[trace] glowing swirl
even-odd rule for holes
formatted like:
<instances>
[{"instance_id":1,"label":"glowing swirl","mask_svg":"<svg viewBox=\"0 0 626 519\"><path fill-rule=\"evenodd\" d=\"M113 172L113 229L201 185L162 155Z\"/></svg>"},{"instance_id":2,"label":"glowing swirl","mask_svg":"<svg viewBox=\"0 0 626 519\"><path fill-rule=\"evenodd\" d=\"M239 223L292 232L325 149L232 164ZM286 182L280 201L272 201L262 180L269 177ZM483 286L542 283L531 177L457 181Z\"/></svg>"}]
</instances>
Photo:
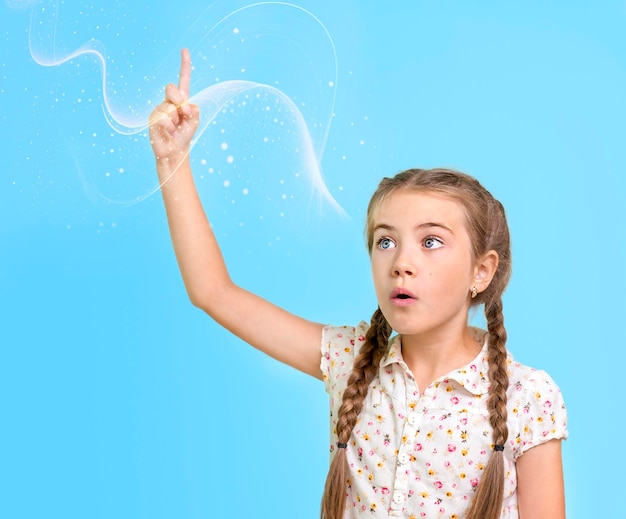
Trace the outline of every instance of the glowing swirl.
<instances>
[{"instance_id":1,"label":"glowing swirl","mask_svg":"<svg viewBox=\"0 0 626 519\"><path fill-rule=\"evenodd\" d=\"M332 38L320 20L302 7L283 2L259 2L232 10L213 23L206 23L212 12L208 10L187 29L185 37L194 41L190 47L194 60L194 75L206 85L208 73L216 72L215 84L203 88L190 99L202 109L201 125L192 145L196 147L201 136L217 118L227 118L234 108L241 108L251 96L272 99L281 106L281 124L290 135L289 141L311 190L325 200L340 214L345 214L331 194L323 178L320 163L328 136L335 98L337 79L337 61ZM91 31L114 25L106 20L106 11L117 7L77 7L79 19L61 13L61 8L71 13L66 1L46 0L28 2L13 0L8 5L15 8L32 7L29 35L29 46L33 60L44 66L57 66L82 56L90 56L96 59L101 71L101 93L103 113L107 123L118 135L129 136L146 133L149 113L159 101L163 85L172 80L173 62L164 59L158 70L143 74L135 93L126 82L120 88L121 65L109 56L102 40L86 36ZM252 68L270 53L274 58L300 49L306 59L292 59L293 66L278 62L254 70L254 74L269 76L273 73L282 76L281 84L293 80L295 92L307 82L298 77L289 78L290 74L312 76L311 70L304 70L306 61L315 62L313 73L319 73L322 68L330 69L330 78L317 77L308 82L316 85L318 98L327 97L326 106L318 106L307 92L298 98L299 105L277 85L280 81L250 81L239 61L249 62ZM98 193L109 202L136 203L154 194L160 187L154 184L150 188L141 188L142 193L121 201ZM262 47L268 34L276 40L283 37L284 45L279 48L272 39L273 47L268 50ZM126 66L133 72L135 65L131 55L126 57ZM312 34L318 39L315 44L303 41ZM132 165L115 166L120 170L132 171ZM114 13L116 23L121 26L122 14ZM315 54L324 48L327 55L316 58ZM268 117L260 111L255 110L256 117ZM251 128L260 122L247 120ZM242 134L250 134L250 129L242 128ZM99 164L105 162L107 158L98 157ZM315 130L317 138L312 138L311 127ZM205 66L212 60L219 65ZM310 110L305 118L302 108ZM90 191L102 191L92 185ZM81 160L76 159L79 169Z\"/></svg>"}]
</instances>

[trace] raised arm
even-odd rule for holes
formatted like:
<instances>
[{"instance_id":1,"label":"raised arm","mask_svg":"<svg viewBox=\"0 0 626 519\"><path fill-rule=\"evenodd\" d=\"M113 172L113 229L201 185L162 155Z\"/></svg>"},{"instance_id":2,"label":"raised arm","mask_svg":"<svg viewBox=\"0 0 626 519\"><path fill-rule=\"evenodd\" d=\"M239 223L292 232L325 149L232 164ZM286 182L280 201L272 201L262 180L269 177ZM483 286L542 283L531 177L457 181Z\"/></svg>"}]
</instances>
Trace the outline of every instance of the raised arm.
<instances>
[{"instance_id":1,"label":"raised arm","mask_svg":"<svg viewBox=\"0 0 626 519\"><path fill-rule=\"evenodd\" d=\"M165 101L156 108L150 117L150 138L154 153L173 246L187 292L192 303L203 310L217 322L248 343L280 361L317 378L321 378L320 357L321 324L311 322L289 313L233 283L229 274L218 244L204 211L195 186L189 160L190 144L199 122L199 107L188 102L191 73L190 54L185 48L182 52L179 85L168 84L165 90Z\"/></svg>"}]
</instances>

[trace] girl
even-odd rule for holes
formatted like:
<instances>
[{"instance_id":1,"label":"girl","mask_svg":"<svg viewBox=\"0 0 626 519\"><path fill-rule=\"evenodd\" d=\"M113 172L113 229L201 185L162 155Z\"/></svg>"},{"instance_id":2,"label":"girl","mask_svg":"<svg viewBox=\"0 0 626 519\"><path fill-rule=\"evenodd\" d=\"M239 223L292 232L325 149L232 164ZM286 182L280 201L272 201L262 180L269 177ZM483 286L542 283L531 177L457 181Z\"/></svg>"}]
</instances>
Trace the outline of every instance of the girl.
<instances>
[{"instance_id":1,"label":"girl","mask_svg":"<svg viewBox=\"0 0 626 519\"><path fill-rule=\"evenodd\" d=\"M369 326L363 323L355 327L327 327L296 317L232 283L217 243L197 195L188 158L190 142L199 124L199 108L188 102L191 68L189 52L183 49L179 85L167 85L164 102L151 115L150 135L174 248L190 300L228 330L269 355L323 381L331 398L331 464L322 501L323 519L403 517L490 519L505 518L562 519L565 512L560 440L566 437L566 414L559 390L546 373L517 364L507 352L501 297L510 276L509 234L503 207L477 181L461 173L445 170L410 170L382 181L370 202L367 215L367 243L378 304ZM486 332L468 326L469 308L483 303L488 326Z\"/></svg>"}]
</instances>

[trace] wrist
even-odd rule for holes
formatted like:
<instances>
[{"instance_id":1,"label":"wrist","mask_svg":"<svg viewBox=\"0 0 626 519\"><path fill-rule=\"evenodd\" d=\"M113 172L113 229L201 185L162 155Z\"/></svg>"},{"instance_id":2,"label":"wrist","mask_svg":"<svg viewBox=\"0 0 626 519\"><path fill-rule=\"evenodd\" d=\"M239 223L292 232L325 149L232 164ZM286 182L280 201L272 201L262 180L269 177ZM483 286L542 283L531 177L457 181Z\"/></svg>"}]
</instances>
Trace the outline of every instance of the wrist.
<instances>
[{"instance_id":1,"label":"wrist","mask_svg":"<svg viewBox=\"0 0 626 519\"><path fill-rule=\"evenodd\" d=\"M181 190L185 192L190 182L193 186L193 180L189 158L188 156L181 159L175 160L170 159L169 161L164 159L157 161L157 170L160 188L164 194L167 193L180 195Z\"/></svg>"},{"instance_id":2,"label":"wrist","mask_svg":"<svg viewBox=\"0 0 626 519\"><path fill-rule=\"evenodd\" d=\"M172 174L178 170L185 167L189 168L190 166L188 153L184 154L178 154L174 157L170 156L160 157L156 157L156 170L161 181L166 180Z\"/></svg>"}]
</instances>

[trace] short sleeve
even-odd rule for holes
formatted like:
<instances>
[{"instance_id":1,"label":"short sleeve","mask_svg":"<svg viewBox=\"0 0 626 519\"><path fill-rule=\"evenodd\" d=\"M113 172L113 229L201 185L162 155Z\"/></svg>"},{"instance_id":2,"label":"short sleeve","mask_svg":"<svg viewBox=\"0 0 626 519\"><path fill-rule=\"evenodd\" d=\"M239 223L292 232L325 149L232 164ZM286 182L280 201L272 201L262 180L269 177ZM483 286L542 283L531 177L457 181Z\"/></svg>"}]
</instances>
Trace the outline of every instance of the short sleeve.
<instances>
[{"instance_id":1,"label":"short sleeve","mask_svg":"<svg viewBox=\"0 0 626 519\"><path fill-rule=\"evenodd\" d=\"M321 360L320 366L326 390L331 396L341 395L351 372L354 360L365 340L365 335L369 325L363 321L357 327L340 326L342 327L327 326L322 329Z\"/></svg>"},{"instance_id":2,"label":"short sleeve","mask_svg":"<svg viewBox=\"0 0 626 519\"><path fill-rule=\"evenodd\" d=\"M516 421L517 429L515 438L511 438L514 442L514 455L516 459L529 449L553 439L566 439L568 435L567 426L567 414L565 404L560 389L545 371L529 369L521 378L513 383L512 392L509 396L512 405L508 407L512 412Z\"/></svg>"}]
</instances>

